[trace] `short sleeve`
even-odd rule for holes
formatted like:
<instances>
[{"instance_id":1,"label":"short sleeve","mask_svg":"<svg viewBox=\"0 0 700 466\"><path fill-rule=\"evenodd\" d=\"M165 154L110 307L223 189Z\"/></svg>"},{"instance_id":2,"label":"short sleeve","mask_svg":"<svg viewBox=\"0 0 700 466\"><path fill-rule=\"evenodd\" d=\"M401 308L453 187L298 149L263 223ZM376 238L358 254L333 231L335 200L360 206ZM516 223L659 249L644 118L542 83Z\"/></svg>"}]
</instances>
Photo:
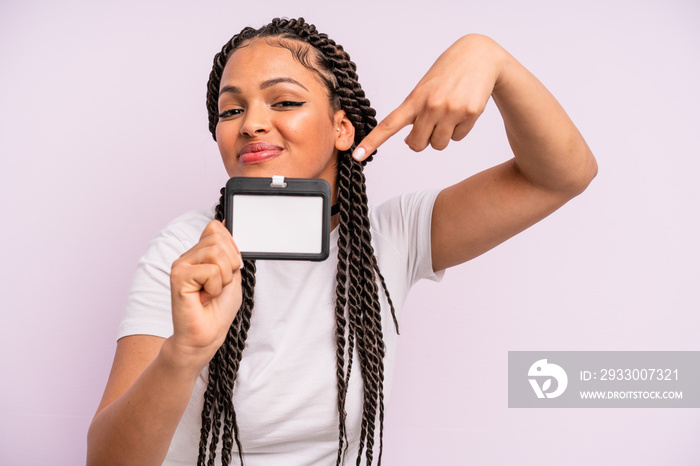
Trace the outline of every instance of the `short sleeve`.
<instances>
[{"instance_id":1,"label":"short sleeve","mask_svg":"<svg viewBox=\"0 0 700 466\"><path fill-rule=\"evenodd\" d=\"M373 235L379 235L390 241L394 248L406 257L406 273L410 286L422 278L440 282L445 271L433 271L431 251L431 226L433 206L439 190L431 190L405 194L387 201L371 210L371 222L373 229Z\"/></svg>"}]
</instances>

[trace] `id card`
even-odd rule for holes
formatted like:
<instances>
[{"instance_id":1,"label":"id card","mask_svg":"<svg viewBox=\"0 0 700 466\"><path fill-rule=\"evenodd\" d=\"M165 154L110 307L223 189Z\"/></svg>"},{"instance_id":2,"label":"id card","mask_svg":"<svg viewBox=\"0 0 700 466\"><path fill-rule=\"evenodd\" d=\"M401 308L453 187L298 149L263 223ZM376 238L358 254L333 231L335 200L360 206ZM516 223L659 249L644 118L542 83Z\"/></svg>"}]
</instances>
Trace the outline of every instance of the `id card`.
<instances>
[{"instance_id":1,"label":"id card","mask_svg":"<svg viewBox=\"0 0 700 466\"><path fill-rule=\"evenodd\" d=\"M320 179L287 178L280 176L269 178L233 177L227 183L225 193L225 222L244 259L291 260L323 261L328 257L330 237L330 187L327 181Z\"/></svg>"}]
</instances>

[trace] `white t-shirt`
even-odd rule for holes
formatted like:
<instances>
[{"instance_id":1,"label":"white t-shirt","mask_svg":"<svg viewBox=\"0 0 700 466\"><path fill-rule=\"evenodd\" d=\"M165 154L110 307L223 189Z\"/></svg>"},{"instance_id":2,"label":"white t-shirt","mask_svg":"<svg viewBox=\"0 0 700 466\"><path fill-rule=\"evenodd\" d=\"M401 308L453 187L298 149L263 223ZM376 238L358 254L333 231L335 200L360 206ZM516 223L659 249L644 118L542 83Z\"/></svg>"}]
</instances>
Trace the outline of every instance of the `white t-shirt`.
<instances>
[{"instance_id":1,"label":"white t-shirt","mask_svg":"<svg viewBox=\"0 0 700 466\"><path fill-rule=\"evenodd\" d=\"M338 447L338 416L337 407L335 317L334 309L338 234L336 228L331 234L330 258L322 262L286 261L257 261L255 300L250 327L234 390L234 403L246 465L334 465ZM432 271L430 247L430 227L433 204L438 190L404 195L369 209L373 247L398 317L410 287L421 278L440 280L440 275ZM118 331L118 338L136 334L154 335L166 338L173 334L169 277L172 262L197 243L204 228L214 217L214 210L191 212L175 220L152 241L138 266L127 300L125 314ZM190 401L174 436L164 465L196 465L200 435L203 396L207 385L206 368L196 382ZM359 362L355 358L346 401L348 445L346 462L354 463L357 453L362 407L362 381ZM380 286L383 334L386 346L384 395L387 402L391 389L397 337L388 303Z\"/></svg>"}]
</instances>

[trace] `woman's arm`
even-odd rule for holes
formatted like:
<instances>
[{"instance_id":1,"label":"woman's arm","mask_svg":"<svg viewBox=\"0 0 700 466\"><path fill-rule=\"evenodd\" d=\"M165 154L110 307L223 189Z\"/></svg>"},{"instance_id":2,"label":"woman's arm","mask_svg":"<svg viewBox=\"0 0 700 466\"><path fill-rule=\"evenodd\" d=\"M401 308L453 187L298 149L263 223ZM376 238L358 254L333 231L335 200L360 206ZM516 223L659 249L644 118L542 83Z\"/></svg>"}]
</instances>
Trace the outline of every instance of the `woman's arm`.
<instances>
[{"instance_id":1,"label":"woman's arm","mask_svg":"<svg viewBox=\"0 0 700 466\"><path fill-rule=\"evenodd\" d=\"M240 270L240 256L229 232L220 222L213 221L205 229L198 244L174 262L171 273L171 289L174 335L167 339L143 335L130 336L119 340L113 365L103 398L88 432L87 465L160 465L165 457L177 426L190 398L196 379L223 342L241 303Z\"/></svg>"},{"instance_id":2,"label":"woman's arm","mask_svg":"<svg viewBox=\"0 0 700 466\"><path fill-rule=\"evenodd\" d=\"M404 102L375 128L360 145L356 157L361 159L402 128L412 123L413 127L406 141L411 149L420 151L431 145L440 151L452 140L460 140L466 136L492 96L502 116L514 159L486 170L442 191L435 202L431 231L433 268L438 270L459 264L483 253L547 216L586 188L597 172L596 162L586 143L561 106L542 84L507 52L490 38L479 35L469 35L460 39L442 54Z\"/></svg>"},{"instance_id":3,"label":"woman's arm","mask_svg":"<svg viewBox=\"0 0 700 466\"><path fill-rule=\"evenodd\" d=\"M198 373L196 368L181 367L167 341L157 337L144 335L133 335L119 340L112 369L102 400L88 432L88 444L87 465L160 465L164 459L176 428L189 400Z\"/></svg>"}]
</instances>

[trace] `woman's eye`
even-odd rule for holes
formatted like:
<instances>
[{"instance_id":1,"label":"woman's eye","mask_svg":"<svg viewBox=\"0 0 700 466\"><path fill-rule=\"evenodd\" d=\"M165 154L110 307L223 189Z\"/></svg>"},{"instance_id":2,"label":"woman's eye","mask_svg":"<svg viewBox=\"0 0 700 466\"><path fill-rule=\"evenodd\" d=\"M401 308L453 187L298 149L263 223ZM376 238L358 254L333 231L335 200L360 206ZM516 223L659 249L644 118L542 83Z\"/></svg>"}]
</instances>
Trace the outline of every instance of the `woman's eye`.
<instances>
[{"instance_id":1,"label":"woman's eye","mask_svg":"<svg viewBox=\"0 0 700 466\"><path fill-rule=\"evenodd\" d=\"M238 115L242 113L242 109L229 109L219 113L219 118L221 118L221 119L230 117Z\"/></svg>"},{"instance_id":2,"label":"woman's eye","mask_svg":"<svg viewBox=\"0 0 700 466\"><path fill-rule=\"evenodd\" d=\"M307 102L301 101L283 101L276 103L272 106L282 108L291 108L300 107L306 103Z\"/></svg>"}]
</instances>

